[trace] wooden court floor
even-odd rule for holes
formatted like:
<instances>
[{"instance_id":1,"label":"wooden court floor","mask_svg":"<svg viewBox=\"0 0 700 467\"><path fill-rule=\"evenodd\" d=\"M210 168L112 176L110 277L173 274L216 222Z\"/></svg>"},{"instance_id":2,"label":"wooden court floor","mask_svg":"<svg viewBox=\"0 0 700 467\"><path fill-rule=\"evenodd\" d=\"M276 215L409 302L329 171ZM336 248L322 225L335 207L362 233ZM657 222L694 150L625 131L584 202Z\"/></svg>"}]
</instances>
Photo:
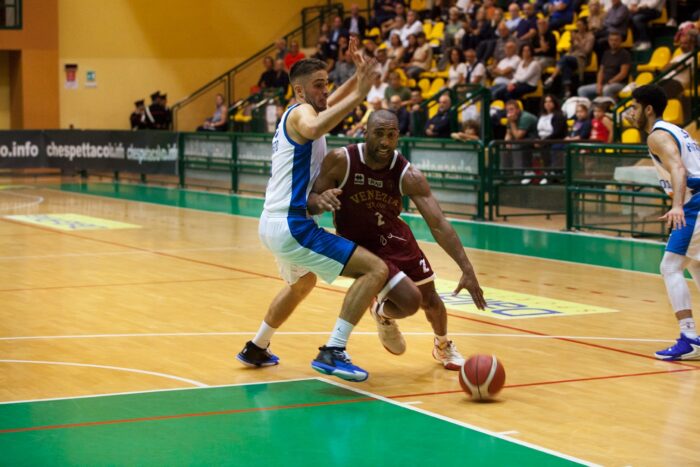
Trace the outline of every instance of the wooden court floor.
<instances>
[{"instance_id":1,"label":"wooden court floor","mask_svg":"<svg viewBox=\"0 0 700 467\"><path fill-rule=\"evenodd\" d=\"M1 187L0 204L0 403L80 396L306 379L319 376L309 365L337 317L345 288L321 283L273 339L272 349L282 360L278 367L256 370L241 367L233 357L254 334L271 299L282 286L273 259L257 240L257 220L252 218L74 193L41 187ZM432 332L422 312L401 322L409 350L399 358L388 354L377 340L373 321L365 316L350 339L349 351L355 362L370 372L369 380L352 388L518 441L593 463L605 465L700 465L700 362L667 363L653 359L653 352L670 344L677 334L677 326L668 305L661 278L656 275L468 249L483 286L506 298L527 296L544 304L574 304L583 310L593 307L604 312L516 317L474 314L463 306L448 305L450 334L463 354L494 353L506 365L507 385L494 403L472 403L460 390L456 373L444 370L431 358ZM436 244L421 243L440 279L456 281L459 271ZM0 429L14 425L0 413ZM700 296L692 285L694 303L700 303ZM420 459L414 465L430 465L430 459ZM516 458L502 465L521 465Z\"/></svg>"}]
</instances>

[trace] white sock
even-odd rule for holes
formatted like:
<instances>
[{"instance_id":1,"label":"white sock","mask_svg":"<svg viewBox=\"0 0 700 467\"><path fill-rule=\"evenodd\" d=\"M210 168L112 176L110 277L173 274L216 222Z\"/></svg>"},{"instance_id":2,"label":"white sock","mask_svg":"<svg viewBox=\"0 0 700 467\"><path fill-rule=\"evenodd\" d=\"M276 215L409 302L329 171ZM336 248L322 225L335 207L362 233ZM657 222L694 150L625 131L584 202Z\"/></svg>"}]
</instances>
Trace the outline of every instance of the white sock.
<instances>
[{"instance_id":1,"label":"white sock","mask_svg":"<svg viewBox=\"0 0 700 467\"><path fill-rule=\"evenodd\" d=\"M272 335L276 332L277 328L272 328L263 320L257 334L252 340L253 344L254 344L260 348L265 349L269 346Z\"/></svg>"},{"instance_id":2,"label":"white sock","mask_svg":"<svg viewBox=\"0 0 700 467\"><path fill-rule=\"evenodd\" d=\"M693 339L697 339L698 335L696 330L696 326L693 318L692 317L688 318L680 319L679 323L681 332L687 337Z\"/></svg>"},{"instance_id":3,"label":"white sock","mask_svg":"<svg viewBox=\"0 0 700 467\"><path fill-rule=\"evenodd\" d=\"M385 319L392 319L384 313L384 306L386 302L386 300L382 300L379 304L377 308L377 314L381 317Z\"/></svg>"},{"instance_id":4,"label":"white sock","mask_svg":"<svg viewBox=\"0 0 700 467\"><path fill-rule=\"evenodd\" d=\"M350 335L354 327L355 326L341 318L338 318L335 325L333 332L332 332L326 345L328 347L336 347L345 348Z\"/></svg>"},{"instance_id":5,"label":"white sock","mask_svg":"<svg viewBox=\"0 0 700 467\"><path fill-rule=\"evenodd\" d=\"M442 347L444 345L448 343L447 335L441 336L440 336L436 334L435 337L435 343Z\"/></svg>"}]
</instances>

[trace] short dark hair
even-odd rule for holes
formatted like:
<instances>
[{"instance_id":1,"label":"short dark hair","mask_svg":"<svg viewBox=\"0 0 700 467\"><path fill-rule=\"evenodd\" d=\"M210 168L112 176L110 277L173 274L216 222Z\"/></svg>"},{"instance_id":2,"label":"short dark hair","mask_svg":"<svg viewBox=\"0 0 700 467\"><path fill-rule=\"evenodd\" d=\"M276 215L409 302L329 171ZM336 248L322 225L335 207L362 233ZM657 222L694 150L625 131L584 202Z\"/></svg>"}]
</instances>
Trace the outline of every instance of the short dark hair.
<instances>
[{"instance_id":1,"label":"short dark hair","mask_svg":"<svg viewBox=\"0 0 700 467\"><path fill-rule=\"evenodd\" d=\"M387 121L391 121L395 123L398 129L398 119L395 113L384 109L383 109L372 112L370 115L367 122L367 128L374 126L376 120Z\"/></svg>"},{"instance_id":2,"label":"short dark hair","mask_svg":"<svg viewBox=\"0 0 700 467\"><path fill-rule=\"evenodd\" d=\"M661 117L667 106L668 98L663 88L655 84L649 84L635 89L632 94L632 97L644 107L650 105L654 111L654 112L657 117Z\"/></svg>"},{"instance_id":3,"label":"short dark hair","mask_svg":"<svg viewBox=\"0 0 700 467\"><path fill-rule=\"evenodd\" d=\"M327 66L325 62L321 60L317 59L310 58L308 59L303 59L295 63L291 68L289 75L292 82L301 77L306 76L320 70L326 70Z\"/></svg>"}]
</instances>

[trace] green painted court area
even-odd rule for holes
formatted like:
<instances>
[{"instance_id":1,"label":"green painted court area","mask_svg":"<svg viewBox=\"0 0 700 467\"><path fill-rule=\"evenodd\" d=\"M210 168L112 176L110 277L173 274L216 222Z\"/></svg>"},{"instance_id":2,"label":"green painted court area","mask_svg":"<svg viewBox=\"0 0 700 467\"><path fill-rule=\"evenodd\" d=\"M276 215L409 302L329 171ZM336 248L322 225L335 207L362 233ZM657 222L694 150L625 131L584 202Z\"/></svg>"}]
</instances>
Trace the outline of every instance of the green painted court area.
<instances>
[{"instance_id":1,"label":"green painted court area","mask_svg":"<svg viewBox=\"0 0 700 467\"><path fill-rule=\"evenodd\" d=\"M574 461L486 433L317 379L284 382L125 394L54 400L0 404L0 465L172 465L381 466L431 465L450 466L546 466L581 465Z\"/></svg>"}]
</instances>

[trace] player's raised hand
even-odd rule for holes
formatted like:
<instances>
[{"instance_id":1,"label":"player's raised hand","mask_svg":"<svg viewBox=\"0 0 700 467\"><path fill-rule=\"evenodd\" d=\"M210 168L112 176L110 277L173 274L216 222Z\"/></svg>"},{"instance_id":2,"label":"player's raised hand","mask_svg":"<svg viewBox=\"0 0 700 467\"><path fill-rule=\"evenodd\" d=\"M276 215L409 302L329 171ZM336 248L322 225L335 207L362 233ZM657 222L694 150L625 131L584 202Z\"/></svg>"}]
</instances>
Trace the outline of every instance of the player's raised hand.
<instances>
[{"instance_id":1,"label":"player's raised hand","mask_svg":"<svg viewBox=\"0 0 700 467\"><path fill-rule=\"evenodd\" d=\"M341 209L341 203L338 197L342 194L342 190L338 188L333 188L325 191L319 194L317 203L319 207L326 211L333 212Z\"/></svg>"},{"instance_id":2,"label":"player's raised hand","mask_svg":"<svg viewBox=\"0 0 700 467\"><path fill-rule=\"evenodd\" d=\"M473 269L471 269L467 272L463 272L456 289L452 292L455 297L461 290L466 288L470 294L476 307L480 310L484 310L487 305L483 292L479 284Z\"/></svg>"},{"instance_id":3,"label":"player's raised hand","mask_svg":"<svg viewBox=\"0 0 700 467\"><path fill-rule=\"evenodd\" d=\"M682 207L674 207L665 214L658 219L664 221L666 221L666 226L672 228L672 230L676 230L686 226L686 222L684 212Z\"/></svg>"}]
</instances>

